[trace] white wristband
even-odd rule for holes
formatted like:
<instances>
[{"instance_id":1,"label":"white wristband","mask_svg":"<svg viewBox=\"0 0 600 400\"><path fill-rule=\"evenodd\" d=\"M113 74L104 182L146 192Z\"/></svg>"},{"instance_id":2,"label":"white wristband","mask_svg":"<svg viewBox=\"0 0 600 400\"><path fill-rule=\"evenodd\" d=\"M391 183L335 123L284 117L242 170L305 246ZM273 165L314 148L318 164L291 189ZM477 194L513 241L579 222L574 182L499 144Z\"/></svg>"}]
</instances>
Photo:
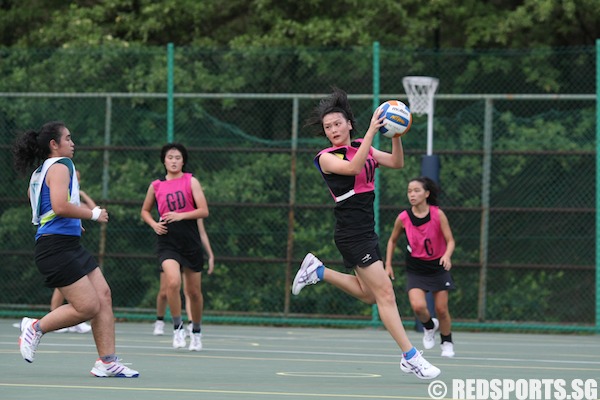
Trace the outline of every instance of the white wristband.
<instances>
[{"instance_id":1,"label":"white wristband","mask_svg":"<svg viewBox=\"0 0 600 400\"><path fill-rule=\"evenodd\" d=\"M93 221L97 221L100 216L102 211L100 207L98 206L92 210L92 215L91 220Z\"/></svg>"}]
</instances>

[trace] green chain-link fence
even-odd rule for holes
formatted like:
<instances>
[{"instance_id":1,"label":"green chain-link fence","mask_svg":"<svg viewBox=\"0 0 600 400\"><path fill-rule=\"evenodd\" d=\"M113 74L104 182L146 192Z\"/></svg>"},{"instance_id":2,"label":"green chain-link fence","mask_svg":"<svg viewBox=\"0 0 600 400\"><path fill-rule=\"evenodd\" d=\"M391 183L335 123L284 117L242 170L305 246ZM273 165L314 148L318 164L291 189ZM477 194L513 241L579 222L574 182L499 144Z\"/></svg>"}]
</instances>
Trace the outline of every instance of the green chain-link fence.
<instances>
[{"instance_id":1,"label":"green chain-link fence","mask_svg":"<svg viewBox=\"0 0 600 400\"><path fill-rule=\"evenodd\" d=\"M400 79L406 75L430 75L440 79L435 111L434 152L441 157L441 206L447 213L457 241L452 272L458 287L449 298L455 326L588 331L597 329L595 242L595 48L580 48L527 52L399 52L393 49L381 50L381 99L405 98ZM311 158L328 143L302 128L303 119L334 83L349 92L361 132L367 128L373 105L371 49L333 50L300 49L239 51L175 49L174 139L190 149L190 168L202 183L211 213L205 223L216 258L215 274L203 276L206 320L247 323L360 324L379 325L374 310L326 284L314 285L297 297L290 295L289 284L305 252L312 251L330 267L343 268L333 242L333 203ZM152 319L158 280L153 231L138 217L148 184L163 173L158 151L167 139L166 49L0 51L0 69L6 78L0 84L1 167L0 184L0 303L5 317L48 308L51 291L45 288L33 262L33 228L26 193L28 178L15 179L9 147L17 131L36 129L46 120L61 119L68 124L77 147L74 160L82 175L82 188L110 212L110 222L105 226L85 221L84 245L95 253L112 287L114 305L122 317ZM382 170L379 175L379 221L381 244L384 249L396 216L408 204L405 193L408 180L420 174L421 156L425 153L427 120L417 116L405 140L406 166L403 170ZM403 257L397 252L395 285L400 310L409 322L413 319L404 288ZM389 148L389 142L382 138L379 146Z\"/></svg>"}]
</instances>

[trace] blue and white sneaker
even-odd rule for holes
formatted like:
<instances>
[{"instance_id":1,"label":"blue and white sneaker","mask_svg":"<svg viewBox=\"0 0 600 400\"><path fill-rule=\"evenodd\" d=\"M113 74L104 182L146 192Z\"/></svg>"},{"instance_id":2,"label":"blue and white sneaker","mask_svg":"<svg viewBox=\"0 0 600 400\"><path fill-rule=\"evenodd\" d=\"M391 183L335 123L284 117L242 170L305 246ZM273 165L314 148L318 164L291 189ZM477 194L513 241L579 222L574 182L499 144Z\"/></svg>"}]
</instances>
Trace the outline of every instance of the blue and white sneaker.
<instances>
[{"instance_id":1,"label":"blue and white sneaker","mask_svg":"<svg viewBox=\"0 0 600 400\"><path fill-rule=\"evenodd\" d=\"M304 286L315 284L320 281L317 275L317 268L323 264L320 260L311 253L308 253L305 257L294 279L292 287L292 292L294 295L298 295Z\"/></svg>"},{"instance_id":2,"label":"blue and white sneaker","mask_svg":"<svg viewBox=\"0 0 600 400\"><path fill-rule=\"evenodd\" d=\"M440 375L441 370L428 362L422 355L422 351L418 351L414 357L407 361L403 356L400 363L400 367L403 372L408 373L414 373L418 378L423 379L433 379Z\"/></svg>"}]
</instances>

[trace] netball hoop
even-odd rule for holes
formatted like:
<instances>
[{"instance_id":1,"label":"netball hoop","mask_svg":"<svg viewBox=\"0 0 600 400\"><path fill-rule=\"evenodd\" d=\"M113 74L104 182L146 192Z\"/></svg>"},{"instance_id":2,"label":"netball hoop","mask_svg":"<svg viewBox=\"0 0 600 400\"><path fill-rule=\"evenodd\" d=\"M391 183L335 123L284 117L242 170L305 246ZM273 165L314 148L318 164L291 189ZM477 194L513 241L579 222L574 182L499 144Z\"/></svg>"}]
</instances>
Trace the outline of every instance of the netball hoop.
<instances>
[{"instance_id":1,"label":"netball hoop","mask_svg":"<svg viewBox=\"0 0 600 400\"><path fill-rule=\"evenodd\" d=\"M434 96L439 84L439 78L423 76L407 76L402 79L403 86L408 98L410 110L412 114L427 114L428 118L427 141L427 155L431 155L433 151L433 125L434 103Z\"/></svg>"}]
</instances>

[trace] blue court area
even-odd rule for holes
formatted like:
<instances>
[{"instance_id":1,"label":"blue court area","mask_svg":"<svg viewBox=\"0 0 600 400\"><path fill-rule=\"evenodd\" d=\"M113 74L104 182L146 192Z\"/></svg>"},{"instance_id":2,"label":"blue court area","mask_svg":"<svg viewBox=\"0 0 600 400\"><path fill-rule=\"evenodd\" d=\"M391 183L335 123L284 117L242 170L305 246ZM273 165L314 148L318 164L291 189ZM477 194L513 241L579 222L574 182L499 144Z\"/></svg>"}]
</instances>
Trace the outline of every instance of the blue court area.
<instances>
[{"instance_id":1,"label":"blue court area","mask_svg":"<svg viewBox=\"0 0 600 400\"><path fill-rule=\"evenodd\" d=\"M152 323L117 323L117 350L124 363L139 371L140 378L95 378L89 373L97 356L91 334L67 333L49 333L43 337L33 365L23 361L17 346L19 330L13 326L17 319L1 319L0 324L0 399L113 399L209 399L213 400L288 399L430 399L430 381L420 380L413 375L402 373L399 368L400 352L388 334L380 329L346 329L209 325L203 327L203 352L171 348L172 335L152 336ZM454 380L529 379L563 379L568 383L575 379L600 381L600 337L595 336L454 332L456 357L450 359L440 357L439 343L434 349L425 351L425 358L443 370L438 379L450 388ZM418 348L422 349L421 334L409 330L409 337Z\"/></svg>"}]
</instances>

